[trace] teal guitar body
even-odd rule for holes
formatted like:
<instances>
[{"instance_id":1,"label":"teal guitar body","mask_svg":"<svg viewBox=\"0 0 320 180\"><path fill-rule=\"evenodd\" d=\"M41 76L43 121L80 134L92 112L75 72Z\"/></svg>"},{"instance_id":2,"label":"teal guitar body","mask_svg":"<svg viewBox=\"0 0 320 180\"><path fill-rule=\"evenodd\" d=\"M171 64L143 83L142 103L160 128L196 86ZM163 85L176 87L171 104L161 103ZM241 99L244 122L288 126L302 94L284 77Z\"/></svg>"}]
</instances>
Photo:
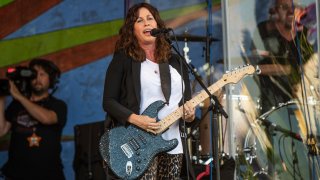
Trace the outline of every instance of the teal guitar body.
<instances>
[{"instance_id":1,"label":"teal guitar body","mask_svg":"<svg viewBox=\"0 0 320 180\"><path fill-rule=\"evenodd\" d=\"M124 179L136 179L142 175L146 171L157 154L171 150L178 145L178 139L167 140L162 139L161 134L156 135L147 132L133 125L130 125L126 127L122 126L111 129L103 134L100 140L99 146L101 155L103 159L108 165L108 166L119 178ZM164 101L157 101L148 106L148 108L142 114L153 118L157 118L158 111L164 106Z\"/></svg>"}]
</instances>

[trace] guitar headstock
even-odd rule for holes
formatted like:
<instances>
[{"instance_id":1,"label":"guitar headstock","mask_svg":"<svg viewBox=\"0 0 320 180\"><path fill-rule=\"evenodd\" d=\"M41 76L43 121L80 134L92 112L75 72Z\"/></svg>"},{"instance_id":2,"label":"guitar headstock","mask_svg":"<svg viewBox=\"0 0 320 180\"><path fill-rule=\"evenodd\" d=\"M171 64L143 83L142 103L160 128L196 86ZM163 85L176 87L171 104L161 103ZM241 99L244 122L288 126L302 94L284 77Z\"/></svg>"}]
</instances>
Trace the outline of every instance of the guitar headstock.
<instances>
[{"instance_id":1,"label":"guitar headstock","mask_svg":"<svg viewBox=\"0 0 320 180\"><path fill-rule=\"evenodd\" d=\"M244 66L236 68L235 69L228 72L223 75L222 79L227 83L236 83L242 79L245 75L254 74L252 73L256 72L255 68L251 65L244 65Z\"/></svg>"}]
</instances>

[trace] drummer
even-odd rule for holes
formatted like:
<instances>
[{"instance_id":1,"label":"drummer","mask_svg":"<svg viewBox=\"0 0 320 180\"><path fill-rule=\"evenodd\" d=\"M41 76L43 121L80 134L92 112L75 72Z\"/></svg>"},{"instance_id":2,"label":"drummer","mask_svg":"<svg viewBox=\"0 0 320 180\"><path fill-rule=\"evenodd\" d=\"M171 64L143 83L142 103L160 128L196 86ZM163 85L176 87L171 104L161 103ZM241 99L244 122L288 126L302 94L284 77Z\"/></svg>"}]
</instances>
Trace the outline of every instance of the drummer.
<instances>
[{"instance_id":1,"label":"drummer","mask_svg":"<svg viewBox=\"0 0 320 180\"><path fill-rule=\"evenodd\" d=\"M294 18L294 13L296 9L291 0L275 0L269 11L270 15L270 19L262 22L258 24L253 41L254 41L253 53L259 56L257 64L259 64L261 71L261 75L259 76L261 104L261 110L260 115L275 107L279 106L280 103L285 103L296 98L296 90L301 81L300 64L305 64L310 58L313 53L313 49L306 39L307 28L303 27L297 27Z\"/></svg>"}]
</instances>

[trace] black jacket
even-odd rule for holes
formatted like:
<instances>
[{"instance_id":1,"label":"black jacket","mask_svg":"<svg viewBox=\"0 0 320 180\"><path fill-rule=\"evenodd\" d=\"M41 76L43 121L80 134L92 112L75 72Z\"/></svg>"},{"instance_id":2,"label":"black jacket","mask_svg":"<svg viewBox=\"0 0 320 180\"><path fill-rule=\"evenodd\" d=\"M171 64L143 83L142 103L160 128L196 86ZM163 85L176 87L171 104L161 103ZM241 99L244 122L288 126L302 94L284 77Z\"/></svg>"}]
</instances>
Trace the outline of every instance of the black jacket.
<instances>
[{"instance_id":1,"label":"black jacket","mask_svg":"<svg viewBox=\"0 0 320 180\"><path fill-rule=\"evenodd\" d=\"M140 76L141 62L136 61L121 52L115 53L113 59L110 64L106 73L104 92L103 99L103 107L107 113L107 121L106 123L108 127L110 126L127 125L127 119L132 113L139 114L140 100L140 91L141 87L140 80ZM184 94L185 101L190 100L191 98L191 91L189 78L187 68L183 65L183 72L184 82L186 86ZM168 63L174 68L181 74L180 61L178 55L173 54ZM182 100L179 104L182 105ZM113 123L112 125L109 123Z\"/></svg>"}]
</instances>

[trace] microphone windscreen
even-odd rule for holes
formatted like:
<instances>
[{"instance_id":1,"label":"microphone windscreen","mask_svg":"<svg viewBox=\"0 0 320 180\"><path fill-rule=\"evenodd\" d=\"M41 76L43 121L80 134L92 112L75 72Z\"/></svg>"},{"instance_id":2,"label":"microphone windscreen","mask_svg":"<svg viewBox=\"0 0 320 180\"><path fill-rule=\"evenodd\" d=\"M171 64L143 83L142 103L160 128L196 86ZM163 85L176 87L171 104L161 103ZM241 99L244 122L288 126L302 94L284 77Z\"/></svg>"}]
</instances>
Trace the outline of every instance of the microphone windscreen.
<instances>
[{"instance_id":1,"label":"microphone windscreen","mask_svg":"<svg viewBox=\"0 0 320 180\"><path fill-rule=\"evenodd\" d=\"M155 28L151 30L150 34L153 36L155 36L161 33L161 29L160 29Z\"/></svg>"}]
</instances>

